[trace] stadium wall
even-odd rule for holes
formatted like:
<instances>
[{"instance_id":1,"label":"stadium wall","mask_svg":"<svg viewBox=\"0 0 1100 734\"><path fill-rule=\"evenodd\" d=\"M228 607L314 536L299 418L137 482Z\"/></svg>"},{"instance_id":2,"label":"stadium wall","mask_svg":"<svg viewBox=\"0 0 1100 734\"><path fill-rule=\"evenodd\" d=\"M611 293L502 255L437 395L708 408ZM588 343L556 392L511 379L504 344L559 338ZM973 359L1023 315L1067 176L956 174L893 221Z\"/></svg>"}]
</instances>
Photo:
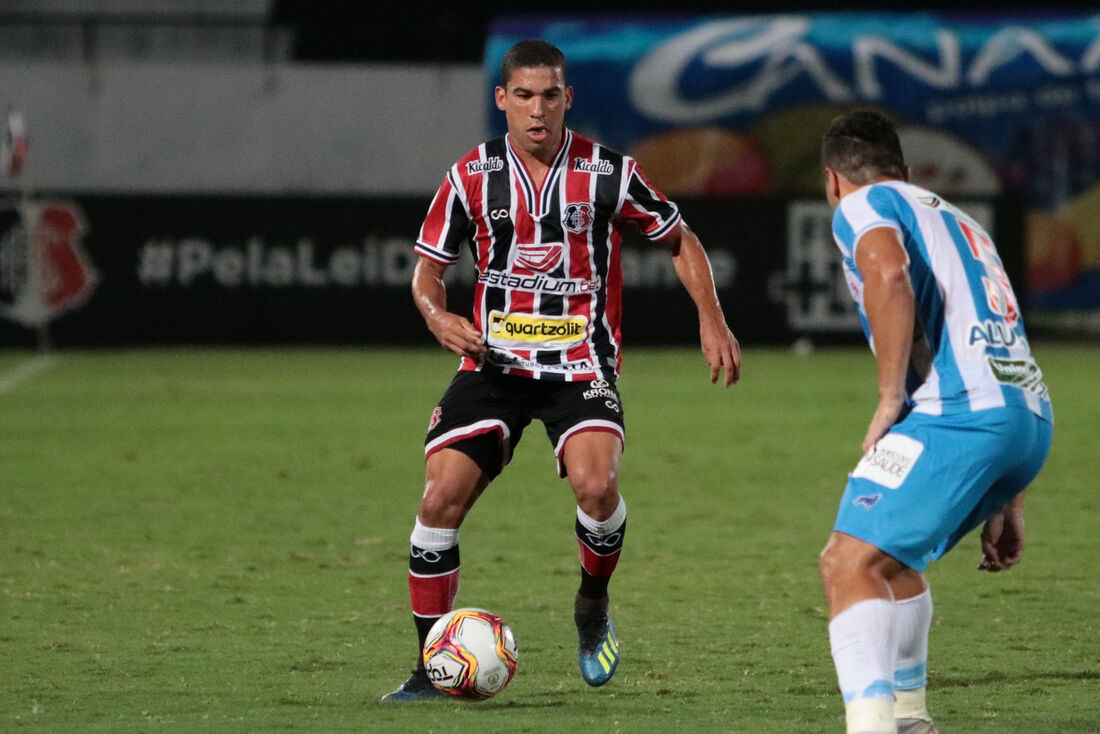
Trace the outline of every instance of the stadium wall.
<instances>
[{"instance_id":1,"label":"stadium wall","mask_svg":"<svg viewBox=\"0 0 1100 734\"><path fill-rule=\"evenodd\" d=\"M25 116L30 146L25 170L0 195L0 346L29 346L47 341L59 347L136 346L150 344L431 344L409 296L413 241L440 176L455 159L486 136L486 82L480 66L134 64L128 65L0 64L0 104L17 105ZM858 326L828 230L828 209L818 197L675 198L711 253L718 289L737 336L749 343L786 342L806 335L819 340L858 340ZM624 250L626 341L634 344L696 343L695 313L663 250L629 237ZM1024 284L1021 207L988 199L967 204L992 229L1014 282ZM452 304L469 303L472 271L466 266L451 268Z\"/></svg>"},{"instance_id":2,"label":"stadium wall","mask_svg":"<svg viewBox=\"0 0 1100 734\"><path fill-rule=\"evenodd\" d=\"M449 165L485 136L485 86L479 65L367 65L136 63L103 65L0 62L0 110L19 109L24 119L30 144L25 167L17 179L0 177L0 191L57 191L91 193L260 193L355 194L385 196L431 194Z\"/></svg>"},{"instance_id":3,"label":"stadium wall","mask_svg":"<svg viewBox=\"0 0 1100 734\"><path fill-rule=\"evenodd\" d=\"M8 273L19 271L13 252L20 238L38 244L53 273L40 304L20 300L14 279L0 285L0 298L8 308L7 319L0 321L0 346L32 347L42 332L35 321L47 316L50 341L59 348L183 344L433 344L409 296L414 241L430 197L323 196L99 195L73 194L0 210ZM830 233L830 210L822 199L754 198L680 200L681 209L708 248L718 291L735 334L746 344L788 342L804 336L819 341L859 341L859 327ZM625 344L694 344L699 339L694 306L680 284L667 251L634 234L623 241ZM1018 278L1023 267L1020 207L972 200L963 205L997 235L1010 277ZM448 271L450 300L456 310L471 302L474 272L468 258Z\"/></svg>"}]
</instances>

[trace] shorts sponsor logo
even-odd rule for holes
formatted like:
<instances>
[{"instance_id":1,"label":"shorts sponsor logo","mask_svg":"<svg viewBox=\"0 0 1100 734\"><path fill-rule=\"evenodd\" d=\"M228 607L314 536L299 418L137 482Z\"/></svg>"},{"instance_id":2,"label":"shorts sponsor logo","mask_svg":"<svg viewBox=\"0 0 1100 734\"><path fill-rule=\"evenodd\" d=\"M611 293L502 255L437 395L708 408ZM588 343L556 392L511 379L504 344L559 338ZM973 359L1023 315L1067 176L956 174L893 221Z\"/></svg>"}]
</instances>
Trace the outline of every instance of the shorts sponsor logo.
<instances>
[{"instance_id":1,"label":"shorts sponsor logo","mask_svg":"<svg viewBox=\"0 0 1100 734\"><path fill-rule=\"evenodd\" d=\"M503 168L503 160L497 156L492 156L483 161L471 161L466 164L467 174L472 175L502 170Z\"/></svg>"},{"instance_id":2,"label":"shorts sponsor logo","mask_svg":"<svg viewBox=\"0 0 1100 734\"><path fill-rule=\"evenodd\" d=\"M1023 389L1033 393L1042 398L1047 398L1049 394L1048 388L1043 381L1042 371L1033 359L1006 359L989 356L988 361L994 377L999 382Z\"/></svg>"},{"instance_id":3,"label":"shorts sponsor logo","mask_svg":"<svg viewBox=\"0 0 1100 734\"><path fill-rule=\"evenodd\" d=\"M594 221L593 208L590 203L570 203L565 206L562 218L562 223L565 229L574 233L582 233L588 230Z\"/></svg>"},{"instance_id":4,"label":"shorts sponsor logo","mask_svg":"<svg viewBox=\"0 0 1100 734\"><path fill-rule=\"evenodd\" d=\"M851 475L856 478L864 478L874 482L888 489L897 489L903 483L923 451L925 445L907 436L891 433L879 440L872 449L861 460Z\"/></svg>"},{"instance_id":5,"label":"shorts sponsor logo","mask_svg":"<svg viewBox=\"0 0 1100 734\"><path fill-rule=\"evenodd\" d=\"M441 422L442 414L442 408L436 405L431 415L428 428L429 431L433 430Z\"/></svg>"},{"instance_id":6,"label":"shorts sponsor logo","mask_svg":"<svg viewBox=\"0 0 1100 734\"><path fill-rule=\"evenodd\" d=\"M563 243L556 243L533 244L520 244L516 245L517 256L514 265L538 272L547 272L553 269L561 262L563 253Z\"/></svg>"},{"instance_id":7,"label":"shorts sponsor logo","mask_svg":"<svg viewBox=\"0 0 1100 734\"><path fill-rule=\"evenodd\" d=\"M606 379L598 379L591 381L588 389L583 392L582 396L585 401L589 400L601 398L607 399L609 403L614 401L615 405L614 410L618 411L618 403L619 397L615 390Z\"/></svg>"},{"instance_id":8,"label":"shorts sponsor logo","mask_svg":"<svg viewBox=\"0 0 1100 734\"><path fill-rule=\"evenodd\" d=\"M488 326L488 343L494 346L514 346L537 349L558 349L580 343L587 333L588 319L584 316L541 316L490 311Z\"/></svg>"}]
</instances>

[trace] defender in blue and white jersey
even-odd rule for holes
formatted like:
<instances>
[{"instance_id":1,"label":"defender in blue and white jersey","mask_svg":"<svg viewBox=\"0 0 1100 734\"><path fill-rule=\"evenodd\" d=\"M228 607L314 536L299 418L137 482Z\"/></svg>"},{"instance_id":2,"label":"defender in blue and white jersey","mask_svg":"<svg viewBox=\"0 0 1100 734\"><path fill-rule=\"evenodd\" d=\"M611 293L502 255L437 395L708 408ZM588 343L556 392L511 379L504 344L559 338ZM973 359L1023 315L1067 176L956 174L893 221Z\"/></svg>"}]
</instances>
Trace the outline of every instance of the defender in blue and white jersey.
<instances>
[{"instance_id":1,"label":"defender in blue and white jersey","mask_svg":"<svg viewBox=\"0 0 1100 734\"><path fill-rule=\"evenodd\" d=\"M878 367L879 402L862 443L863 457L851 474L819 567L830 608L830 639L850 733L935 734L925 703L927 648L933 604L923 570L983 522L981 570L1004 570L1019 562L1024 543L1023 506L1026 488L1037 475L1050 448L1053 421L1050 398L1027 340L1019 305L992 240L977 222L936 194L910 183L894 125L877 111L858 110L836 118L823 138L822 154L827 198L835 208L833 231L843 259L845 275Z\"/></svg>"}]
</instances>

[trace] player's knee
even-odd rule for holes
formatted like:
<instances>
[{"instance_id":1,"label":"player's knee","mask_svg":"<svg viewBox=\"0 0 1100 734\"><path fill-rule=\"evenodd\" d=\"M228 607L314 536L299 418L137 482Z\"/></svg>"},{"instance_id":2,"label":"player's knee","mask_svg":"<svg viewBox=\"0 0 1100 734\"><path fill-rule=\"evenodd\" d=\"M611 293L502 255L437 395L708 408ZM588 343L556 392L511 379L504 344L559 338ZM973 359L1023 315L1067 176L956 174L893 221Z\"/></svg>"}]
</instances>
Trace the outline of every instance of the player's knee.
<instances>
[{"instance_id":1,"label":"player's knee","mask_svg":"<svg viewBox=\"0 0 1100 734\"><path fill-rule=\"evenodd\" d=\"M587 469L575 471L571 467L569 475L570 484L575 494L577 502L581 509L596 520L603 520L613 512L618 504L617 479L614 474L606 471Z\"/></svg>"},{"instance_id":2,"label":"player's knee","mask_svg":"<svg viewBox=\"0 0 1100 734\"><path fill-rule=\"evenodd\" d=\"M822 551L819 557L819 572L822 583L827 592L835 587L847 585L855 578L865 576L873 570L873 566L864 559L841 544L830 542Z\"/></svg>"},{"instance_id":3,"label":"player's knee","mask_svg":"<svg viewBox=\"0 0 1100 734\"><path fill-rule=\"evenodd\" d=\"M834 575L835 570L839 561L829 544L819 553L819 575L822 583L826 590L830 588Z\"/></svg>"},{"instance_id":4,"label":"player's knee","mask_svg":"<svg viewBox=\"0 0 1100 734\"><path fill-rule=\"evenodd\" d=\"M462 492L450 491L440 482L430 482L426 488L418 509L418 516L423 524L429 527L442 528L457 528L461 523L468 508L469 501Z\"/></svg>"}]
</instances>

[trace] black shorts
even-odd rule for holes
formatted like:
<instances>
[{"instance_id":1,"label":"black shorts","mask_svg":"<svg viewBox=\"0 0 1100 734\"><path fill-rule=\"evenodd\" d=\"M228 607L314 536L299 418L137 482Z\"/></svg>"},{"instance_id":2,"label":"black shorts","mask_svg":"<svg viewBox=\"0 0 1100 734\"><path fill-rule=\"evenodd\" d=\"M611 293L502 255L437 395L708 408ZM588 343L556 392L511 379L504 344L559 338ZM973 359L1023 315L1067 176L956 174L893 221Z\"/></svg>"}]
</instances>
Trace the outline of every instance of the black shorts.
<instances>
[{"instance_id":1,"label":"black shorts","mask_svg":"<svg viewBox=\"0 0 1100 734\"><path fill-rule=\"evenodd\" d=\"M495 478L510 460L526 426L534 419L542 421L557 458L559 475L565 477L562 454L565 443L571 436L584 431L604 431L616 434L622 442L625 436L622 402L614 383L604 379L573 382L549 381L472 371L459 371L432 413L425 444L425 457L445 447L459 450L473 459L487 476Z\"/></svg>"}]
</instances>

